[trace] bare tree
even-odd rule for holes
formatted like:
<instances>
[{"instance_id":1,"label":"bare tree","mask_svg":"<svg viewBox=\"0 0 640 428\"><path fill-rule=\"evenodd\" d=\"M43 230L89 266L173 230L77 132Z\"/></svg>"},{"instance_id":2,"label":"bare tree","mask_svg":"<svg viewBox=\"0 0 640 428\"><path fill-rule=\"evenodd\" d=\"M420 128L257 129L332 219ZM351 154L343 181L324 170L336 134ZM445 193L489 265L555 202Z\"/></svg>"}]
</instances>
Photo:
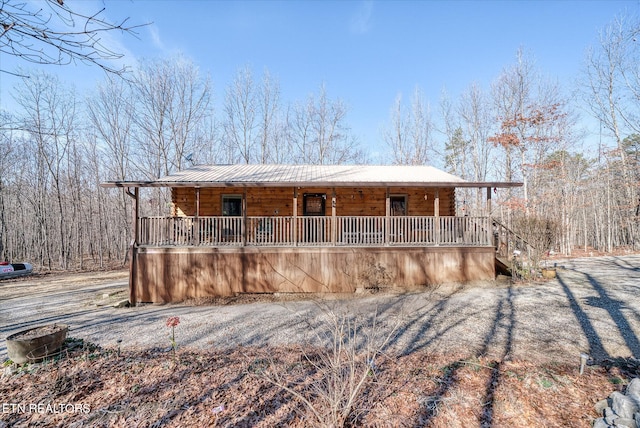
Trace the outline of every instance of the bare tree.
<instances>
[{"instance_id":1,"label":"bare tree","mask_svg":"<svg viewBox=\"0 0 640 428\"><path fill-rule=\"evenodd\" d=\"M347 108L340 99L330 100L327 95L326 89L323 83L320 88L320 93L317 98L313 94L309 96L305 103L297 103L289 110L288 121L288 135L294 148L293 161L297 163L314 164L342 164L364 160L364 154L360 149L346 122Z\"/></svg>"},{"instance_id":2,"label":"bare tree","mask_svg":"<svg viewBox=\"0 0 640 428\"><path fill-rule=\"evenodd\" d=\"M257 157L255 151L258 122L258 92L255 86L250 68L246 66L238 71L232 84L227 88L224 107L225 116L224 125L224 135L231 154L230 162L235 162L239 159L244 163L250 163Z\"/></svg>"},{"instance_id":3,"label":"bare tree","mask_svg":"<svg viewBox=\"0 0 640 428\"><path fill-rule=\"evenodd\" d=\"M124 81L108 78L103 82L97 85L96 93L87 100L86 104L89 120L99 140L103 143L104 159L107 170L115 180L123 180L129 177L132 171L130 161L133 141L132 141L134 110L133 96L129 85Z\"/></svg>"},{"instance_id":4,"label":"bare tree","mask_svg":"<svg viewBox=\"0 0 640 428\"><path fill-rule=\"evenodd\" d=\"M629 230L629 239L632 246L636 247L640 246L640 188L634 180L634 168L627 159L624 141L627 136L640 132L640 72L637 65L640 60L640 21L635 18L621 16L616 18L600 32L599 45L589 50L585 70L585 77L582 87L582 93L593 114L607 133L613 138L616 149L610 158L620 165L609 170L619 172L623 178L618 187L620 191L613 194L615 210L622 217L624 225L623 230ZM608 151L605 147L601 147L601 151Z\"/></svg>"},{"instance_id":5,"label":"bare tree","mask_svg":"<svg viewBox=\"0 0 640 428\"><path fill-rule=\"evenodd\" d=\"M53 76L41 73L29 78L23 78L23 82L17 92L16 100L24 112L24 130L28 132L33 145L38 174L38 184L36 188L42 192L35 201L38 207L35 212L47 217L41 220L44 226L53 217L57 222L57 255L60 268L68 268L70 260L69 223L68 221L69 207L66 200L66 185L71 171L69 161L77 141L76 124L77 119L75 94L64 86ZM55 211L49 212L49 186L52 186L55 197Z\"/></svg>"},{"instance_id":6,"label":"bare tree","mask_svg":"<svg viewBox=\"0 0 640 428\"><path fill-rule=\"evenodd\" d=\"M104 139L99 141L93 126L88 132L81 120L80 107L73 90L48 74L36 73L16 87L14 95L19 106L12 121L22 124L19 131L0 130L0 142L4 151L14 154L6 164L0 162L2 185L0 192L0 202L3 206L0 218L2 248L6 258L13 260L27 260L41 268L57 269L85 268L88 260L93 260L95 266L104 266L104 262L120 258L124 253L129 236L122 228L128 228L130 213L120 210L121 192L110 194L99 189L99 183L112 177L114 169L108 146ZM118 147L112 140L117 133L104 127L102 130L114 149ZM99 110L94 110L96 120L111 120L116 116L98 116ZM108 150L100 153L98 147ZM125 125L125 119L118 124Z\"/></svg>"},{"instance_id":7,"label":"bare tree","mask_svg":"<svg viewBox=\"0 0 640 428\"><path fill-rule=\"evenodd\" d=\"M260 118L259 135L260 148L259 159L259 163L268 163L273 162L278 163L281 159L280 151L277 144L280 142L279 135L281 128L279 113L280 113L280 89L278 81L273 78L269 72L265 69L259 94L260 96L258 109Z\"/></svg>"},{"instance_id":8,"label":"bare tree","mask_svg":"<svg viewBox=\"0 0 640 428\"><path fill-rule=\"evenodd\" d=\"M219 120L214 113L213 108L211 108L211 113L205 116L200 125L195 130L193 135L195 143L194 148L197 152L192 157L192 164L214 164L224 162L228 159L222 139L222 126Z\"/></svg>"},{"instance_id":9,"label":"bare tree","mask_svg":"<svg viewBox=\"0 0 640 428\"><path fill-rule=\"evenodd\" d=\"M199 70L192 61L180 56L171 60L174 65L172 88L176 94L174 99L175 103L169 112L170 137L172 142L174 155L172 165L173 169L180 170L185 166L185 162L196 163L205 142L200 137L202 132L202 128L212 114L211 105L212 92L211 83L208 77L201 77Z\"/></svg>"},{"instance_id":10,"label":"bare tree","mask_svg":"<svg viewBox=\"0 0 640 428\"><path fill-rule=\"evenodd\" d=\"M325 85L322 83L315 108L312 124L317 156L317 163L322 164L342 164L351 162L355 160L361 155L354 137L350 134L350 130L346 123L347 108L341 99L329 100L327 94Z\"/></svg>"},{"instance_id":11,"label":"bare tree","mask_svg":"<svg viewBox=\"0 0 640 428\"><path fill-rule=\"evenodd\" d=\"M15 158L17 156L18 150L16 139L13 132L7 129L6 130L0 129L0 153L3 153L0 157L0 260L8 260L8 255L7 240L8 236L7 215L5 214L7 209L5 204L6 194L11 188L11 184L9 181L11 177L15 177L12 166L16 165ZM0 111L0 122L5 123L12 121L8 112Z\"/></svg>"},{"instance_id":12,"label":"bare tree","mask_svg":"<svg viewBox=\"0 0 640 428\"><path fill-rule=\"evenodd\" d=\"M206 125L210 114L211 91L209 79L200 77L197 67L189 60L181 56L148 62L134 74L132 85L135 103L134 110L134 137L136 144L131 159L136 170L147 179L153 179L170 174L183 168L184 164L198 156L199 149L207 143L202 140L202 127ZM165 212L168 204L168 194L157 188L152 202L149 206L160 215Z\"/></svg>"},{"instance_id":13,"label":"bare tree","mask_svg":"<svg viewBox=\"0 0 640 428\"><path fill-rule=\"evenodd\" d=\"M466 91L462 93L458 106L458 112L465 135L469 142L469 149L471 160L471 170L468 175L475 181L485 181L489 172L489 161L493 146L488 140L493 128L493 122L491 105L486 95L477 83L473 83Z\"/></svg>"},{"instance_id":14,"label":"bare tree","mask_svg":"<svg viewBox=\"0 0 640 428\"><path fill-rule=\"evenodd\" d=\"M535 189L535 182L537 167L552 149L566 149L569 142L572 126L567 123L567 118L572 117L568 112L567 103L562 97L561 91L556 84L548 82L540 77L531 60L524 55L523 51L519 49L516 64L506 70L494 84L493 91L497 114L500 121L500 130L487 140L504 149L505 161L505 180L512 181L518 175L523 182L522 197L518 204L527 214L532 206L530 202L532 189Z\"/></svg>"},{"instance_id":15,"label":"bare tree","mask_svg":"<svg viewBox=\"0 0 640 428\"><path fill-rule=\"evenodd\" d=\"M397 97L391 112L391 125L383 130L383 137L390 150L394 164L407 165L421 165L429 163L434 156L433 133L433 123L431 119L429 105L425 100L421 90L416 87L411 100L411 107L409 111L403 108L401 96Z\"/></svg>"},{"instance_id":16,"label":"bare tree","mask_svg":"<svg viewBox=\"0 0 640 428\"><path fill-rule=\"evenodd\" d=\"M110 73L121 74L125 71L124 67L118 68L110 65L110 61L119 59L124 55L114 51L111 43L103 38L107 33L125 33L136 36L135 29L143 25L128 25L128 18L112 23L103 16L104 8L86 13L81 11L79 6L70 7L62 0L47 0L43 2L34 2L15 0L0 0L0 53L15 56L25 61L40 64L64 65L79 62L95 65ZM15 74L7 70L0 68L2 72Z\"/></svg>"},{"instance_id":17,"label":"bare tree","mask_svg":"<svg viewBox=\"0 0 640 428\"><path fill-rule=\"evenodd\" d=\"M149 178L156 178L169 174L182 168L188 154L192 152L197 142L198 128L203 124L210 113L211 92L209 80L200 77L197 67L189 60L181 56L161 60L149 61L134 74L133 83L135 137L137 144L137 151L134 156L136 167Z\"/></svg>"},{"instance_id":18,"label":"bare tree","mask_svg":"<svg viewBox=\"0 0 640 428\"><path fill-rule=\"evenodd\" d=\"M110 180L126 180L135 174L131 164L131 158L133 151L133 131L134 105L131 87L126 81L114 79L107 77L97 88L96 93L86 100L86 108L90 123L92 127L87 139L89 159L91 160L90 169L94 174L90 177L98 187L102 174L102 168ZM99 197L95 200L90 199L100 214L98 230L103 231L103 220L105 220L104 227L110 226L116 229L113 234L104 234L111 237L111 241L119 241L114 235L128 239L131 235L130 215L131 209L131 199L125 193L120 191L117 195L117 203L113 204L119 213L115 220L115 226L107 223L105 208L106 202L103 197ZM99 259L101 263L104 258L102 240L93 240L98 242Z\"/></svg>"},{"instance_id":19,"label":"bare tree","mask_svg":"<svg viewBox=\"0 0 640 428\"><path fill-rule=\"evenodd\" d=\"M501 129L498 135L491 140L504 150L504 179L509 182L514 180L514 174L518 168L517 159L514 152L522 141L521 137L524 133L524 122L518 122L517 118L524 117L525 108L531 104L533 72L533 66L530 60L524 56L523 50L519 50L517 54L517 60L516 64L504 70L498 79L492 84L492 93L496 114L501 123ZM526 198L526 183L525 185L525 200Z\"/></svg>"},{"instance_id":20,"label":"bare tree","mask_svg":"<svg viewBox=\"0 0 640 428\"><path fill-rule=\"evenodd\" d=\"M440 131L445 137L443 151L445 168L448 172L466 179L466 163L465 159L466 155L466 143L458 116L455 111L453 104L446 90L443 89L439 105L440 113L443 123L442 129Z\"/></svg>"},{"instance_id":21,"label":"bare tree","mask_svg":"<svg viewBox=\"0 0 640 428\"><path fill-rule=\"evenodd\" d=\"M32 157L19 155L29 151L25 141L24 133L6 129L0 129L0 150L3 154L0 165L0 259L5 260L27 259L35 248L32 241L37 231L36 226L33 221L34 216L26 214L32 211L27 208L31 202L31 188L25 184L27 177L35 175L28 165ZM0 116L1 120L16 121L20 118L10 117L10 113L2 112Z\"/></svg>"},{"instance_id":22,"label":"bare tree","mask_svg":"<svg viewBox=\"0 0 640 428\"><path fill-rule=\"evenodd\" d=\"M474 83L462 93L455 107L445 92L440 102L441 113L444 123L443 132L446 138L445 147L445 164L450 172L463 178L475 181L485 181L490 172L490 155L493 150L493 144L489 141L489 137L494 130L493 112L490 101L478 84ZM481 209L483 196L477 189L462 189L456 192L456 197L467 210Z\"/></svg>"},{"instance_id":23,"label":"bare tree","mask_svg":"<svg viewBox=\"0 0 640 428\"><path fill-rule=\"evenodd\" d=\"M313 130L312 123L314 111L314 99L310 97L305 104L298 102L287 108L286 123L286 131L287 139L291 148L291 158L294 163L313 164L316 158L313 153Z\"/></svg>"},{"instance_id":24,"label":"bare tree","mask_svg":"<svg viewBox=\"0 0 640 428\"><path fill-rule=\"evenodd\" d=\"M587 56L582 92L593 114L610 133L614 138L618 148L622 148L622 142L625 133L640 132L640 126L637 119L640 113L640 73L637 63L640 59L640 46L637 40L640 35L640 22L626 17L622 16L616 18L600 32L599 45L590 49Z\"/></svg>"}]
</instances>

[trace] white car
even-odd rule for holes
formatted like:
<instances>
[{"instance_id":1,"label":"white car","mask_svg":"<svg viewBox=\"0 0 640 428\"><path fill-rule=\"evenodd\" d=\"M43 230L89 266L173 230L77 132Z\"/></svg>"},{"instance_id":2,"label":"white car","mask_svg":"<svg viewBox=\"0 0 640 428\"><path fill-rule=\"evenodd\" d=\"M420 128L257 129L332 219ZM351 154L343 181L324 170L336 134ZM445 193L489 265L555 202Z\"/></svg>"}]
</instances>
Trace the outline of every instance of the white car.
<instances>
[{"instance_id":1,"label":"white car","mask_svg":"<svg viewBox=\"0 0 640 428\"><path fill-rule=\"evenodd\" d=\"M11 264L7 262L0 262L0 279L13 278L21 276L28 275L32 273L33 269L32 265L28 263L15 263Z\"/></svg>"}]
</instances>

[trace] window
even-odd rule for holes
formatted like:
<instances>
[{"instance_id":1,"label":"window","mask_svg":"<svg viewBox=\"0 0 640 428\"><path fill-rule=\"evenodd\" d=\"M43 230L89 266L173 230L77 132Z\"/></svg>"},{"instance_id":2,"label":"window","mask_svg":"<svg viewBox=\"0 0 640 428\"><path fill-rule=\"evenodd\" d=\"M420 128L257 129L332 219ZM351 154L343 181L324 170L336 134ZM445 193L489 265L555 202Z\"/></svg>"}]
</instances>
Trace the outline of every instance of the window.
<instances>
[{"instance_id":1,"label":"window","mask_svg":"<svg viewBox=\"0 0 640 428\"><path fill-rule=\"evenodd\" d=\"M222 197L222 216L242 216L242 195L227 195Z\"/></svg>"},{"instance_id":2,"label":"window","mask_svg":"<svg viewBox=\"0 0 640 428\"><path fill-rule=\"evenodd\" d=\"M326 194L303 194L304 208L304 216L325 216L325 208Z\"/></svg>"}]
</instances>

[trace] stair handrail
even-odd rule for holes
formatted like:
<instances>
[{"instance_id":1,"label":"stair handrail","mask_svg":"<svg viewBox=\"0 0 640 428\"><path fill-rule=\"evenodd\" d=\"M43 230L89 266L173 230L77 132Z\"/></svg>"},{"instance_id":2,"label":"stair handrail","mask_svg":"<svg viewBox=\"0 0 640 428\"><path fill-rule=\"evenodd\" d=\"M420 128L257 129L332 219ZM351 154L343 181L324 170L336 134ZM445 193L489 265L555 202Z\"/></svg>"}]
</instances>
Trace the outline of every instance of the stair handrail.
<instances>
[{"instance_id":1,"label":"stair handrail","mask_svg":"<svg viewBox=\"0 0 640 428\"><path fill-rule=\"evenodd\" d=\"M497 225L505 229L505 230L513 235L520 240L525 244L532 249L537 250L539 249L536 247L523 238L516 232L495 218L491 217L492 222Z\"/></svg>"},{"instance_id":2,"label":"stair handrail","mask_svg":"<svg viewBox=\"0 0 640 428\"><path fill-rule=\"evenodd\" d=\"M512 254L509 245L510 240L514 239L515 243L519 242L525 245L528 260L532 261L532 253L539 251L536 247L531 244L516 232L495 218L491 218L493 226L498 228L498 240L496 250L496 260L506 265L512 276L517 277L521 279L528 275L526 270L517 269L518 264L522 267L522 260L514 250ZM506 263L500 260L502 253L501 247L500 230L504 230L506 233L506 244L504 256L507 258Z\"/></svg>"},{"instance_id":3,"label":"stair handrail","mask_svg":"<svg viewBox=\"0 0 640 428\"><path fill-rule=\"evenodd\" d=\"M527 253L527 257L531 259L531 252L539 251L539 249L532 245L525 239L516 232L514 232L511 228L504 224L496 218L491 217L492 224L502 229L508 233L506 234L513 236L516 242L521 242L525 246ZM506 251L504 255L509 259L511 259L511 250L509 247L509 238L507 238L506 247ZM496 248L496 253L501 255L501 250L499 244L500 240L498 238L498 245Z\"/></svg>"}]
</instances>

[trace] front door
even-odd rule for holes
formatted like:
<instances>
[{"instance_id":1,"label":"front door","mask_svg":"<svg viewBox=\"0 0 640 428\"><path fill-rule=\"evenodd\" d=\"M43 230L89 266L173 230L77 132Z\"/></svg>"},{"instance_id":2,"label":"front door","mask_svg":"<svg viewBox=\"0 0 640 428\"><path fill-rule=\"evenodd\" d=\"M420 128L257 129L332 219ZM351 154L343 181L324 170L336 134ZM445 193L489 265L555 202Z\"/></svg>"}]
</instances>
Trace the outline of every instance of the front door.
<instances>
[{"instance_id":1,"label":"front door","mask_svg":"<svg viewBox=\"0 0 640 428\"><path fill-rule=\"evenodd\" d=\"M303 194L303 215L306 217L312 217L304 219L303 226L303 239L310 244L316 244L325 242L325 218L326 194Z\"/></svg>"},{"instance_id":2,"label":"front door","mask_svg":"<svg viewBox=\"0 0 640 428\"><path fill-rule=\"evenodd\" d=\"M242 195L222 195L222 216L231 218L222 218L220 226L220 236L223 241L240 242L242 230L241 226L242 222Z\"/></svg>"},{"instance_id":3,"label":"front door","mask_svg":"<svg viewBox=\"0 0 640 428\"><path fill-rule=\"evenodd\" d=\"M390 215L395 217L398 216L407 216L407 199L405 195L390 195ZM405 238L405 225L401 219L391 221L390 238L393 242L402 242Z\"/></svg>"},{"instance_id":4,"label":"front door","mask_svg":"<svg viewBox=\"0 0 640 428\"><path fill-rule=\"evenodd\" d=\"M402 195L398 195L394 196L390 196L391 216L407 216L406 203L406 196Z\"/></svg>"}]
</instances>

